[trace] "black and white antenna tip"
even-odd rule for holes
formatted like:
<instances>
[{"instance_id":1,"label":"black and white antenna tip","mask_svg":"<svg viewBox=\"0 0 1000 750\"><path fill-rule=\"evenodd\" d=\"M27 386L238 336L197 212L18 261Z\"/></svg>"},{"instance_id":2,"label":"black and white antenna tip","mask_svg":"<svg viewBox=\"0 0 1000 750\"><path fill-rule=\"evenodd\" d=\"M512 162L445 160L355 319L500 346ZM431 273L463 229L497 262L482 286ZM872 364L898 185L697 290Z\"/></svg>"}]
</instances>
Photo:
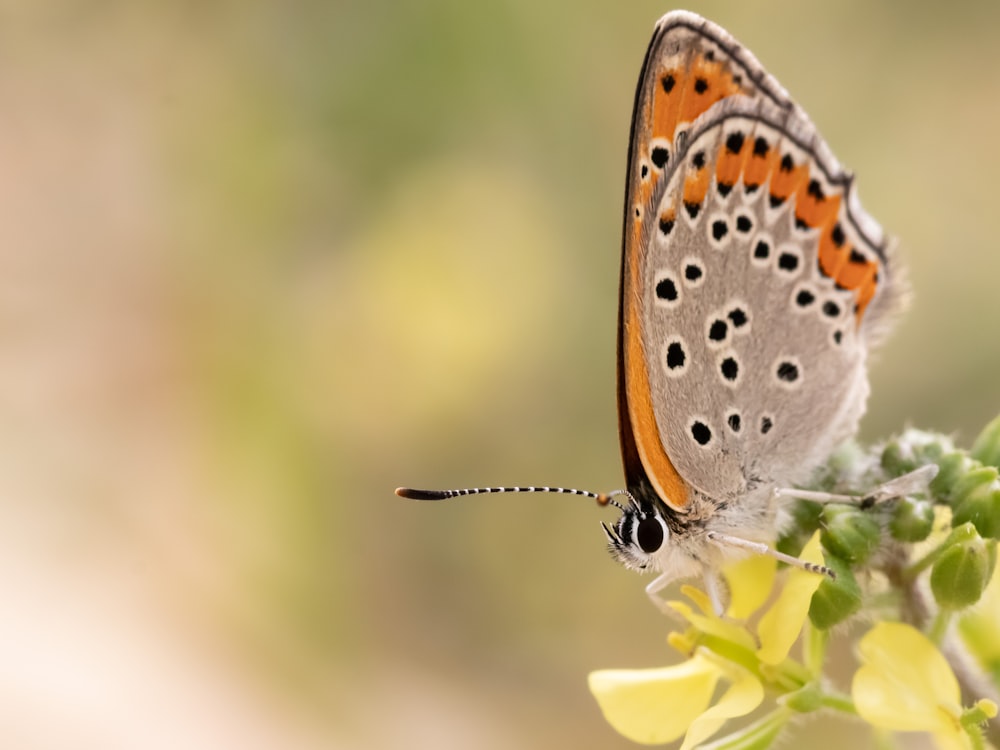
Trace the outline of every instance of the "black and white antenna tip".
<instances>
[{"instance_id":1,"label":"black and white antenna tip","mask_svg":"<svg viewBox=\"0 0 1000 750\"><path fill-rule=\"evenodd\" d=\"M586 497L596 500L600 505L605 506L609 504L617 506L613 498L619 491L608 494L560 487L536 486L517 486L513 487L496 487L441 490L427 490L404 487L396 488L395 494L401 497L421 501L436 501L461 496L481 494L504 493L547 493L568 494Z\"/></svg>"}]
</instances>

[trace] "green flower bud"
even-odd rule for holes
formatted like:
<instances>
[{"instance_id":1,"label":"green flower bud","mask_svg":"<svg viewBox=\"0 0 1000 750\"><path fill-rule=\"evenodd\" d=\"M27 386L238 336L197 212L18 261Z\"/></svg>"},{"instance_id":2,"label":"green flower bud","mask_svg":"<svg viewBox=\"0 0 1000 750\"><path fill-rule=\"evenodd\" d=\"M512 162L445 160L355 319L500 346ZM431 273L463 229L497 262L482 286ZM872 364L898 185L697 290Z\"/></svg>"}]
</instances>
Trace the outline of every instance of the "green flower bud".
<instances>
[{"instance_id":1,"label":"green flower bud","mask_svg":"<svg viewBox=\"0 0 1000 750\"><path fill-rule=\"evenodd\" d=\"M967 522L973 523L981 536L993 539L1000 538L1000 482L997 478L997 469L993 467L982 467L969 472L954 484L952 495L954 506L952 525L957 526Z\"/></svg>"},{"instance_id":2,"label":"green flower bud","mask_svg":"<svg viewBox=\"0 0 1000 750\"><path fill-rule=\"evenodd\" d=\"M988 699L980 699L971 707L964 710L960 720L963 727L975 727L987 721L996 717L998 712L998 707L996 703Z\"/></svg>"},{"instance_id":3,"label":"green flower bud","mask_svg":"<svg viewBox=\"0 0 1000 750\"><path fill-rule=\"evenodd\" d=\"M936 498L945 501L949 500L956 482L976 466L976 462L962 452L956 451L947 454L937 461L939 468L939 472L929 485L930 490Z\"/></svg>"},{"instance_id":4,"label":"green flower bud","mask_svg":"<svg viewBox=\"0 0 1000 750\"><path fill-rule=\"evenodd\" d=\"M880 527L876 520L869 514L854 506L830 504L824 507L821 514L821 542L824 548L833 554L852 564L861 564L865 562L878 545L880 538Z\"/></svg>"},{"instance_id":5,"label":"green flower bud","mask_svg":"<svg viewBox=\"0 0 1000 750\"><path fill-rule=\"evenodd\" d=\"M800 500L791 504L789 508L791 523L787 524L781 537L777 540L776 549L787 554L797 556L805 544L819 526L822 507L818 503Z\"/></svg>"},{"instance_id":6,"label":"green flower bud","mask_svg":"<svg viewBox=\"0 0 1000 750\"><path fill-rule=\"evenodd\" d=\"M867 452L856 442L852 440L841 444L826 460L825 467L816 485L816 489L834 491L837 485L856 474L859 466L865 465L868 461Z\"/></svg>"},{"instance_id":7,"label":"green flower bud","mask_svg":"<svg viewBox=\"0 0 1000 750\"><path fill-rule=\"evenodd\" d=\"M801 688L778 698L778 703L794 711L801 713L811 713L820 709L823 705L823 692L819 685L811 681Z\"/></svg>"},{"instance_id":8,"label":"green flower bud","mask_svg":"<svg viewBox=\"0 0 1000 750\"><path fill-rule=\"evenodd\" d=\"M954 504L960 502L968 495L979 489L983 486L995 482L1000 474L995 466L980 466L969 470L952 485L951 498Z\"/></svg>"},{"instance_id":9,"label":"green flower bud","mask_svg":"<svg viewBox=\"0 0 1000 750\"><path fill-rule=\"evenodd\" d=\"M882 468L891 476L898 476L916 469L918 465L912 451L912 447L897 437L890 440L883 449L880 460Z\"/></svg>"},{"instance_id":10,"label":"green flower bud","mask_svg":"<svg viewBox=\"0 0 1000 750\"><path fill-rule=\"evenodd\" d=\"M971 457L985 465L996 467L1000 467L1000 415L985 426L974 442L970 452Z\"/></svg>"},{"instance_id":11,"label":"green flower bud","mask_svg":"<svg viewBox=\"0 0 1000 750\"><path fill-rule=\"evenodd\" d=\"M939 607L950 609L961 609L977 602L990 579L996 560L995 543L987 542L977 534L946 548L933 564L930 577L931 588Z\"/></svg>"},{"instance_id":12,"label":"green flower bud","mask_svg":"<svg viewBox=\"0 0 1000 750\"><path fill-rule=\"evenodd\" d=\"M953 440L948 436L915 429L909 429L904 432L904 438L912 447L917 466L924 465L931 462L937 463L945 455L955 451Z\"/></svg>"},{"instance_id":13,"label":"green flower bud","mask_svg":"<svg viewBox=\"0 0 1000 750\"><path fill-rule=\"evenodd\" d=\"M833 580L825 577L812 597L809 612L810 621L817 629L826 630L845 620L860 609L862 604L862 593L848 562L829 554L825 556L825 562L836 574L837 578Z\"/></svg>"},{"instance_id":14,"label":"green flower bud","mask_svg":"<svg viewBox=\"0 0 1000 750\"><path fill-rule=\"evenodd\" d=\"M894 511L889 523L889 527L892 537L900 541L909 542L921 541L927 538L933 528L934 518L934 504L927 500L908 497L902 497L895 505Z\"/></svg>"},{"instance_id":15,"label":"green flower bud","mask_svg":"<svg viewBox=\"0 0 1000 750\"><path fill-rule=\"evenodd\" d=\"M954 451L953 441L946 436L910 428L901 435L890 440L884 447L881 458L881 465L890 476L899 476L929 463L939 463L943 456Z\"/></svg>"}]
</instances>

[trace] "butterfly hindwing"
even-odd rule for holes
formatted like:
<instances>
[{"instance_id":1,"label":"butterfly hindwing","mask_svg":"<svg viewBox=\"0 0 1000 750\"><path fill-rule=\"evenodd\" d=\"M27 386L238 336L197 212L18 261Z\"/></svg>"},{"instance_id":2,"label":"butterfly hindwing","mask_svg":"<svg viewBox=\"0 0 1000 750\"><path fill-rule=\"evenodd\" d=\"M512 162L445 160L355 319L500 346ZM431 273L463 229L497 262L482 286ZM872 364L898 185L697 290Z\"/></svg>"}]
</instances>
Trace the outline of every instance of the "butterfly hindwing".
<instances>
[{"instance_id":1,"label":"butterfly hindwing","mask_svg":"<svg viewBox=\"0 0 1000 750\"><path fill-rule=\"evenodd\" d=\"M826 162L814 129L763 102L733 99L700 120L673 170L665 178L656 211L683 216L670 230L649 232L639 268L642 342L657 427L667 455L686 484L719 501L740 497L755 482L787 484L802 478L798 469L810 469L856 429L867 393L865 362L867 346L861 325L869 305L879 294L879 278L886 279L882 250L858 230L850 213L850 180ZM820 250L832 232L841 237L845 262L835 269L821 262ZM766 162L760 184L745 178L759 173L753 160Z\"/></svg>"},{"instance_id":2,"label":"butterfly hindwing","mask_svg":"<svg viewBox=\"0 0 1000 750\"><path fill-rule=\"evenodd\" d=\"M848 175L839 166L809 120L758 62L720 28L682 12L662 18L650 46L636 96L627 187L620 308L619 406L622 446L628 484L647 480L666 503L683 511L692 488L719 500L737 497L756 481L794 481L796 470L813 465L856 427L867 392L865 361L868 341L903 286L895 281L880 228L859 207Z\"/></svg>"}]
</instances>

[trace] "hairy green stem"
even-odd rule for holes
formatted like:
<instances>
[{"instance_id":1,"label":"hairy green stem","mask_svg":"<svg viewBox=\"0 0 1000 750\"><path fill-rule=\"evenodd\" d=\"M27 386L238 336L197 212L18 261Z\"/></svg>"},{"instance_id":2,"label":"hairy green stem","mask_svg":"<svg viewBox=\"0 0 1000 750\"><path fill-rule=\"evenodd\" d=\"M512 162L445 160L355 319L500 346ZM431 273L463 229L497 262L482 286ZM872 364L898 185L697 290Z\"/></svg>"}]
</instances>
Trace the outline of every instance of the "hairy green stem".
<instances>
[{"instance_id":1,"label":"hairy green stem","mask_svg":"<svg viewBox=\"0 0 1000 750\"><path fill-rule=\"evenodd\" d=\"M822 707L853 715L857 715L857 709L852 699L847 695L837 692L831 692L827 693L823 693L821 703Z\"/></svg>"}]
</instances>

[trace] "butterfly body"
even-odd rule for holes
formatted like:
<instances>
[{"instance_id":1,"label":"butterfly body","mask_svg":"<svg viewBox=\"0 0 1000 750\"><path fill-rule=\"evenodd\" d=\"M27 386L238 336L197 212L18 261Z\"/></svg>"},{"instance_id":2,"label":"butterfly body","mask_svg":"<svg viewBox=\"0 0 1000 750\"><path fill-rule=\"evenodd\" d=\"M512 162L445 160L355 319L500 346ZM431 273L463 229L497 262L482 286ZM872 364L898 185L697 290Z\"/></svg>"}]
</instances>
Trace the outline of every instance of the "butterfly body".
<instances>
[{"instance_id":1,"label":"butterfly body","mask_svg":"<svg viewBox=\"0 0 1000 750\"><path fill-rule=\"evenodd\" d=\"M646 54L635 96L627 166L620 284L617 370L619 429L626 489L609 495L588 494L623 511L615 524L604 526L611 553L628 567L662 573L647 589L651 595L672 579L714 573L727 558L750 551L772 555L817 572L831 572L767 548L778 532L782 492L804 481L858 425L868 397L867 360L869 351L882 339L907 290L891 243L859 204L852 176L839 164L806 114L749 51L721 28L693 14L677 10L659 19ZM612 500L618 494L628 497L627 505ZM421 496L437 500L455 492Z\"/></svg>"},{"instance_id":2,"label":"butterfly body","mask_svg":"<svg viewBox=\"0 0 1000 750\"><path fill-rule=\"evenodd\" d=\"M774 490L803 482L840 442L855 432L868 394L866 363L869 347L880 337L904 290L880 227L859 207L851 176L838 164L806 115L749 52L718 27L687 12L673 12L659 21L645 61L636 95L627 175L619 317L618 381L620 432L627 487L639 506L662 517L671 541L649 554L637 554L628 521L610 541L613 553L632 567L650 567L678 577L713 569L737 548L712 541L724 536L760 543L774 538L777 523Z\"/></svg>"}]
</instances>

